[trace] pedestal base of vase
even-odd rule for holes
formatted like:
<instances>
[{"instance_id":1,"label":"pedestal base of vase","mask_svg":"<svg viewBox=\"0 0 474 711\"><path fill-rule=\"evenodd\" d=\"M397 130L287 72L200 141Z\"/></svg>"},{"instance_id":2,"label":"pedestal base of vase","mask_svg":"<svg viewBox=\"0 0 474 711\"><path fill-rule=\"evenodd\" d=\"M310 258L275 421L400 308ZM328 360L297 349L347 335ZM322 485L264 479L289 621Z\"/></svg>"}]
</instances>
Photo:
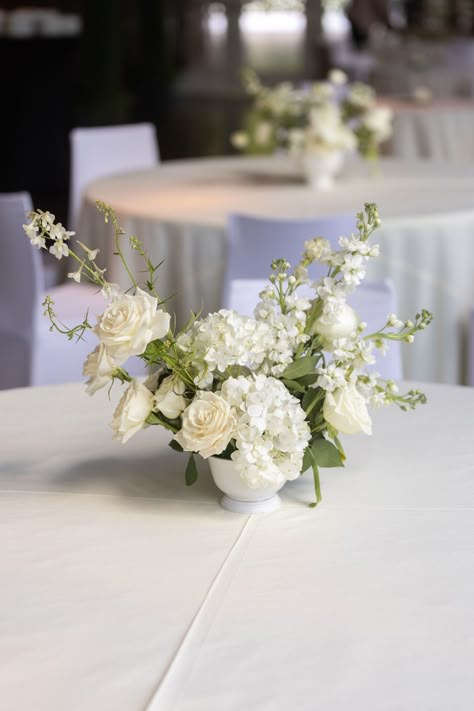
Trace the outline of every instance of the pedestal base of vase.
<instances>
[{"instance_id":1,"label":"pedestal base of vase","mask_svg":"<svg viewBox=\"0 0 474 711\"><path fill-rule=\"evenodd\" d=\"M226 510L238 513L252 513L269 512L277 510L281 504L280 498L277 493L283 484L266 486L258 488L250 487L246 481L242 478L237 470L233 461L210 456L208 460L213 478L216 485L224 495L220 501L220 505Z\"/></svg>"},{"instance_id":2,"label":"pedestal base of vase","mask_svg":"<svg viewBox=\"0 0 474 711\"><path fill-rule=\"evenodd\" d=\"M225 495L220 499L220 503L221 507L229 511L237 513L263 513L276 511L281 505L281 500L279 494L275 494L268 499L256 501L243 501L235 499Z\"/></svg>"},{"instance_id":3,"label":"pedestal base of vase","mask_svg":"<svg viewBox=\"0 0 474 711\"><path fill-rule=\"evenodd\" d=\"M326 191L331 190L334 186L335 178L340 171L344 160L344 154L340 151L335 151L319 154L314 154L308 153L303 156L303 162L306 179L312 190L319 191Z\"/></svg>"}]
</instances>

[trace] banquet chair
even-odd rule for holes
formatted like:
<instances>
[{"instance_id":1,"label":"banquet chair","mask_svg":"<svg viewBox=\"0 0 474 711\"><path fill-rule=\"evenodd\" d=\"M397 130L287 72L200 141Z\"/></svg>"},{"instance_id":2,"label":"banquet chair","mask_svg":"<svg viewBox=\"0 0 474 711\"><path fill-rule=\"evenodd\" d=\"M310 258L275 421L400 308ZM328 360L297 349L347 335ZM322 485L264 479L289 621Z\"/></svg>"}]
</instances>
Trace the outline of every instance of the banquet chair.
<instances>
[{"instance_id":1,"label":"banquet chair","mask_svg":"<svg viewBox=\"0 0 474 711\"><path fill-rule=\"evenodd\" d=\"M114 174L129 171L151 168L159 163L159 150L154 126L148 123L106 127L76 128L70 132L71 162L69 208L69 229L77 229L84 188L93 181Z\"/></svg>"},{"instance_id":2,"label":"banquet chair","mask_svg":"<svg viewBox=\"0 0 474 711\"><path fill-rule=\"evenodd\" d=\"M50 322L43 314L42 302L47 292L51 296L58 319L70 327L82 322L89 307L89 320L104 310L105 303L96 286L72 283L60 285L45 291L44 270L40 251L31 245L22 228L32 207L30 195L25 192L0 194L0 241L2 252L0 264L0 389L77 381L82 380L82 366L87 354L94 348L97 342L93 334L87 333L82 341L68 340L66 336L55 331L50 332Z\"/></svg>"},{"instance_id":3,"label":"banquet chair","mask_svg":"<svg viewBox=\"0 0 474 711\"><path fill-rule=\"evenodd\" d=\"M468 346L468 385L473 386L474 388L474 310L472 310L470 314L469 325L469 332L468 337L469 341Z\"/></svg>"},{"instance_id":4,"label":"banquet chair","mask_svg":"<svg viewBox=\"0 0 474 711\"><path fill-rule=\"evenodd\" d=\"M271 261L277 257L284 257L294 266L302 255L305 241L320 235L327 238L335 249L339 236L351 234L355 227L354 215L337 215L332 217L292 220L279 220L255 217L235 213L229 216L229 245L227 267L223 286L222 301L224 308L234 309L246 315L252 315L260 293L268 284ZM366 333L375 331L384 326L388 313L396 313L397 300L394 286L390 280L363 283L348 297L348 302L367 324ZM385 356L380 355L374 368L383 378L402 379L401 349L399 342L392 342L390 349ZM311 279L319 279L327 273L327 267L313 262L309 269Z\"/></svg>"},{"instance_id":5,"label":"banquet chair","mask_svg":"<svg viewBox=\"0 0 474 711\"><path fill-rule=\"evenodd\" d=\"M348 235L355 230L356 220L354 214L342 214L333 216L302 219L284 219L264 218L233 212L228 219L228 254L222 294L222 300L224 308L228 307L229 290L231 281L237 278L261 278L270 276L272 259L285 257L293 266L299 261L303 253L305 241L322 235L329 240L332 247L336 247L338 239L341 235ZM310 266L310 277L319 278L327 271L322 265L314 264Z\"/></svg>"}]
</instances>

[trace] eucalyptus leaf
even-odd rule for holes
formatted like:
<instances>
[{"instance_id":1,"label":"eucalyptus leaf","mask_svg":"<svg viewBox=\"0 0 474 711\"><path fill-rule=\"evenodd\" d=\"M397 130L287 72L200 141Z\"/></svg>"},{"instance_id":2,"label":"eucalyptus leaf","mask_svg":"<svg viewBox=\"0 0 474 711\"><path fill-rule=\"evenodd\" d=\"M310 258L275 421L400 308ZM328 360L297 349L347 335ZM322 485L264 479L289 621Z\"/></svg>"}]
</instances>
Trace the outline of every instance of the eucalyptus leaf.
<instances>
[{"instance_id":1,"label":"eucalyptus leaf","mask_svg":"<svg viewBox=\"0 0 474 711\"><path fill-rule=\"evenodd\" d=\"M301 472L302 474L306 472L310 467L312 467L314 459L314 456L311 450L311 445L309 445L306 449L304 453L302 467Z\"/></svg>"},{"instance_id":2,"label":"eucalyptus leaf","mask_svg":"<svg viewBox=\"0 0 474 711\"><path fill-rule=\"evenodd\" d=\"M303 398L302 402L302 406L303 410L307 413L312 410L316 401L321 399L321 392L320 388L312 388L307 390Z\"/></svg>"},{"instance_id":3,"label":"eucalyptus leaf","mask_svg":"<svg viewBox=\"0 0 474 711\"><path fill-rule=\"evenodd\" d=\"M169 447L176 451L181 453L184 451L181 445L174 439L168 443L168 445Z\"/></svg>"},{"instance_id":4,"label":"eucalyptus leaf","mask_svg":"<svg viewBox=\"0 0 474 711\"><path fill-rule=\"evenodd\" d=\"M282 374L282 378L291 380L295 380L306 375L313 374L317 363L319 359L319 356L304 356L306 357L299 358L289 365Z\"/></svg>"},{"instance_id":5,"label":"eucalyptus leaf","mask_svg":"<svg viewBox=\"0 0 474 711\"><path fill-rule=\"evenodd\" d=\"M337 467L343 466L343 461L340 452L336 446L324 438L322 438L314 441L311 447L312 454L317 465L324 468Z\"/></svg>"},{"instance_id":6,"label":"eucalyptus leaf","mask_svg":"<svg viewBox=\"0 0 474 711\"><path fill-rule=\"evenodd\" d=\"M306 386L313 385L317 380L320 374L316 373L312 373L298 378L298 383L305 387Z\"/></svg>"},{"instance_id":7,"label":"eucalyptus leaf","mask_svg":"<svg viewBox=\"0 0 474 711\"><path fill-rule=\"evenodd\" d=\"M195 461L193 456L191 453L185 472L185 479L186 485L191 486L196 482L198 477L198 473Z\"/></svg>"},{"instance_id":8,"label":"eucalyptus leaf","mask_svg":"<svg viewBox=\"0 0 474 711\"><path fill-rule=\"evenodd\" d=\"M291 392L301 393L305 393L306 392L306 388L301 384L297 381L294 380L282 379L282 381L286 388Z\"/></svg>"}]
</instances>

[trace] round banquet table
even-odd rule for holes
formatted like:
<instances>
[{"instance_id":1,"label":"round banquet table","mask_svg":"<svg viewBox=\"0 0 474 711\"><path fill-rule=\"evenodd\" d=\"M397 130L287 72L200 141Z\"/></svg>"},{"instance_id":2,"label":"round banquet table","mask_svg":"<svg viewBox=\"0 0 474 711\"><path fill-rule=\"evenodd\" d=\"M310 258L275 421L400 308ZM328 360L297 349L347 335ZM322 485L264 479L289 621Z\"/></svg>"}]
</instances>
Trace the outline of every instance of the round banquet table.
<instances>
[{"instance_id":1,"label":"round banquet table","mask_svg":"<svg viewBox=\"0 0 474 711\"><path fill-rule=\"evenodd\" d=\"M416 158L430 159L442 161L474 162L474 102L450 100L436 100L424 105L412 101L392 100L383 100L381 104L389 107L394 111L392 136L386 147L387 153L392 156L409 160Z\"/></svg>"},{"instance_id":2,"label":"round banquet table","mask_svg":"<svg viewBox=\"0 0 474 711\"><path fill-rule=\"evenodd\" d=\"M444 98L474 97L474 43L471 38L459 37L448 40L434 41L426 41L420 38L407 38L401 43L382 40L378 47L374 47L372 71L370 80L378 93L399 96L408 96L421 87L429 89L435 97Z\"/></svg>"},{"instance_id":3,"label":"round banquet table","mask_svg":"<svg viewBox=\"0 0 474 711\"><path fill-rule=\"evenodd\" d=\"M322 471L323 501L315 510L306 505L313 497L311 476L285 485L281 510L265 515L230 514L218 506L218 497L205 462L194 487L184 486L185 457L168 449L166 433L153 427L136 435L125 447L112 440L108 425L113 405L102 392L91 401L78 384L0 392L0 426L3 437L0 459L1 584L0 593L0 698L14 711L196 711L248 709L255 711L298 711L363 709L367 711L470 710L474 704L473 654L474 626L474 465L472 431L474 389L428 384L428 405L408 414L393 408L374 411L374 436L346 437L347 467Z\"/></svg>"},{"instance_id":4,"label":"round banquet table","mask_svg":"<svg viewBox=\"0 0 474 711\"><path fill-rule=\"evenodd\" d=\"M93 202L99 198L114 207L126 232L139 236L154 262L165 261L159 272L158 288L162 299L174 295L167 306L177 314L178 323L185 323L191 309L198 310L202 305L205 313L218 309L226 260L226 220L231 211L274 217L293 218L356 212L368 201L378 203L383 225L373 240L381 245L381 257L370 262L368 273L370 279L392 278L397 290L401 318L411 318L422 306L435 312L435 322L404 353L405 376L413 379L462 384L467 378L465 343L469 311L474 301L474 167L421 161L381 160L378 172L370 176L367 165L359 161L350 161L334 189L324 193L312 192L287 158L237 158L169 162L153 170L109 177L91 184L86 191L79 231L82 241L100 248L109 279L128 288L130 284L115 251L111 225L106 225ZM136 273L144 268L140 256L129 250L129 258Z\"/></svg>"}]
</instances>

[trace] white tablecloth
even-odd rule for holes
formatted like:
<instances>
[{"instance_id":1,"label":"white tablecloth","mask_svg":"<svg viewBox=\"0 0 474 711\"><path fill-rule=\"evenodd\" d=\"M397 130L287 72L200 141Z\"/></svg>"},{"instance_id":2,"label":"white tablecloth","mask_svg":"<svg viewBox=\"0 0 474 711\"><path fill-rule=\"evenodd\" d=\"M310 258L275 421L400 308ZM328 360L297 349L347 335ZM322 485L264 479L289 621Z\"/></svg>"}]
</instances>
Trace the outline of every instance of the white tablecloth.
<instances>
[{"instance_id":1,"label":"white tablecloth","mask_svg":"<svg viewBox=\"0 0 474 711\"><path fill-rule=\"evenodd\" d=\"M391 107L394 112L393 133L386 150L390 155L411 160L418 158L469 163L474 163L474 102L435 101L427 105L418 105L413 102L385 101L382 103Z\"/></svg>"},{"instance_id":2,"label":"white tablecloth","mask_svg":"<svg viewBox=\"0 0 474 711\"><path fill-rule=\"evenodd\" d=\"M88 189L79 232L82 240L101 248L110 279L129 286L126 275L114 253L115 249L110 229L94 206L94 199L104 200L117 210L120 221L129 234L139 235L154 261L166 260L160 271L159 291L162 298L175 294L169 305L181 323L188 319L190 309L204 308L204 313L218 309L226 257L226 220L229 212L234 211L273 217L306 217L359 211L367 201L378 203L383 224L376 237L381 246L382 257L371 262L368 274L371 279L392 278L397 289L401 316L407 319L423 306L435 312L436 321L404 354L405 375L410 378L456 383L466 381L465 333L469 310L474 301L474 168L418 161L382 160L379 173L369 177L367 165L357 162L350 163L334 190L317 194L304 184L286 159L223 159L171 162L155 170L108 178L92 184ZM136 253L129 255L136 271L144 269Z\"/></svg>"},{"instance_id":3,"label":"white tablecloth","mask_svg":"<svg viewBox=\"0 0 474 711\"><path fill-rule=\"evenodd\" d=\"M347 468L322 471L324 501L315 511L305 505L313 498L311 476L286 485L280 512L251 516L227 513L217 505L218 496L205 463L196 486L186 488L183 479L185 458L166 447L167 436L155 427L141 433L124 446L112 441L107 425L113 408L104 392L90 400L79 385L0 392L0 519L2 584L0 590L0 707L17 711L230 711L345 710L384 711L471 711L474 705L473 657L474 653L474 465L472 431L474 390L428 385L429 405L409 414L393 409L376 410L373 437L346 437Z\"/></svg>"},{"instance_id":4,"label":"white tablecloth","mask_svg":"<svg viewBox=\"0 0 474 711\"><path fill-rule=\"evenodd\" d=\"M400 44L382 41L379 47L375 49L373 71L370 79L378 93L399 96L411 95L418 88L427 87L437 98L474 97L474 43L472 37L467 38L459 37L454 39L437 41L425 41L421 39L408 38Z\"/></svg>"}]
</instances>

